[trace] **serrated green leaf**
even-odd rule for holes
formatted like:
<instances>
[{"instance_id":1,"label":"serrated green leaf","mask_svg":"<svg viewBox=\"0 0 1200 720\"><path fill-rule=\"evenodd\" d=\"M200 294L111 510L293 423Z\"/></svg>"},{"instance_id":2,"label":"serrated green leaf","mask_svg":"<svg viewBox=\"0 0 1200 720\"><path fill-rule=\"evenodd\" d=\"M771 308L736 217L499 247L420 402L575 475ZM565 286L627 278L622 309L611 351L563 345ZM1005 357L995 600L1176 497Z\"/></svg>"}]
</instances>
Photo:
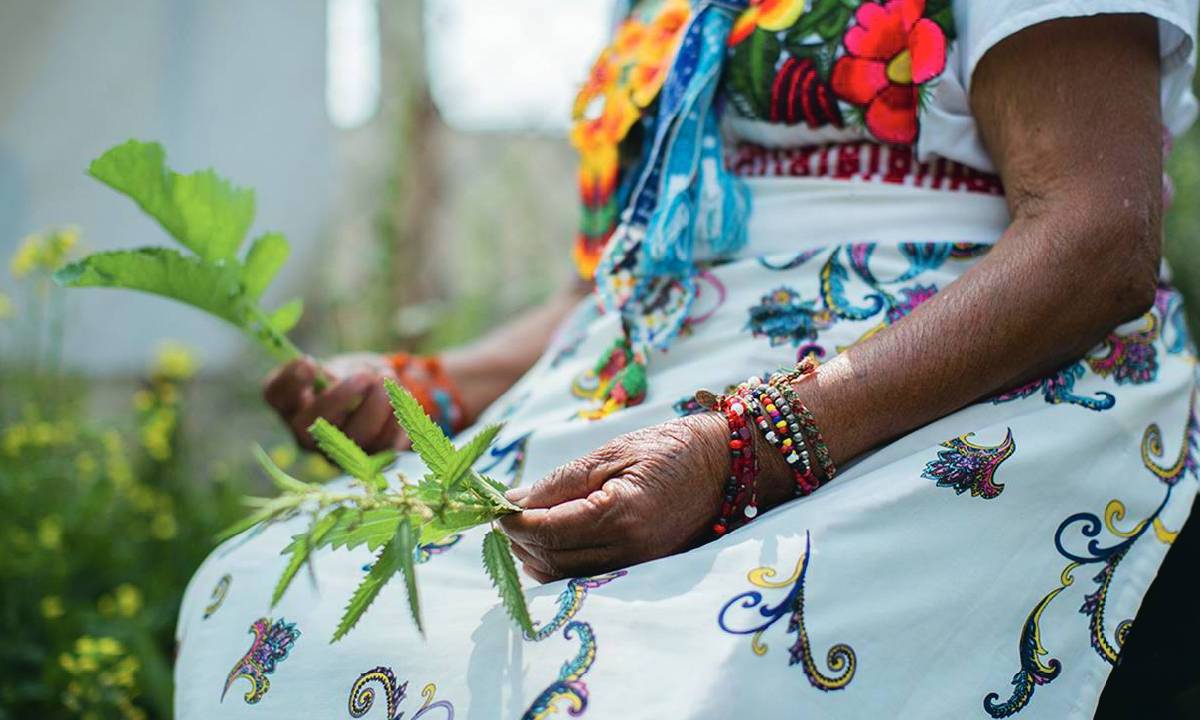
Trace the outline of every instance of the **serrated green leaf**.
<instances>
[{"instance_id":1,"label":"serrated green leaf","mask_svg":"<svg viewBox=\"0 0 1200 720\"><path fill-rule=\"evenodd\" d=\"M417 533L409 519L405 518L399 525L396 532L395 539L397 546L396 550L400 555L400 568L404 577L410 612L419 632L424 633L416 578L415 557L417 546Z\"/></svg>"},{"instance_id":2,"label":"serrated green leaf","mask_svg":"<svg viewBox=\"0 0 1200 720\"><path fill-rule=\"evenodd\" d=\"M441 429L428 416L415 398L404 388L390 378L385 380L385 386L397 420L401 424L412 443L413 449L435 476L444 477L449 469L457 452L453 445Z\"/></svg>"},{"instance_id":3,"label":"serrated green leaf","mask_svg":"<svg viewBox=\"0 0 1200 720\"><path fill-rule=\"evenodd\" d=\"M379 473L369 456L358 445L335 426L323 418L318 418L308 429L320 449L340 468L372 489L377 489L376 479Z\"/></svg>"},{"instance_id":4,"label":"serrated green leaf","mask_svg":"<svg viewBox=\"0 0 1200 720\"><path fill-rule=\"evenodd\" d=\"M425 544L436 542L450 535L462 532L487 523L507 513L502 512L489 505L470 504L444 510L421 526L420 543Z\"/></svg>"},{"instance_id":5,"label":"serrated green leaf","mask_svg":"<svg viewBox=\"0 0 1200 720\"><path fill-rule=\"evenodd\" d=\"M485 537L483 543L483 560L485 569L498 591L502 602L507 612L526 634L533 635L532 623L513 557L508 537L498 530L493 529Z\"/></svg>"},{"instance_id":6,"label":"serrated green leaf","mask_svg":"<svg viewBox=\"0 0 1200 720\"><path fill-rule=\"evenodd\" d=\"M221 318L239 327L245 325L245 315L236 265L207 263L196 257L187 256L169 248L142 248L140 249L97 253L61 268L54 275L55 281L62 287L103 287L134 290L154 294L187 304Z\"/></svg>"},{"instance_id":7,"label":"serrated green leaf","mask_svg":"<svg viewBox=\"0 0 1200 720\"><path fill-rule=\"evenodd\" d=\"M273 609L278 603L294 579L299 570L306 562L315 548L319 547L324 536L334 527L340 514L344 512L345 508L336 508L329 513L317 520L310 528L308 532L293 536L292 542L283 550L281 554L291 554L288 563L274 589L270 605Z\"/></svg>"},{"instance_id":8,"label":"serrated green leaf","mask_svg":"<svg viewBox=\"0 0 1200 720\"><path fill-rule=\"evenodd\" d=\"M296 326L303 314L304 304L300 298L295 298L282 305L268 316L267 323L273 331L281 335L285 334Z\"/></svg>"},{"instance_id":9,"label":"serrated green leaf","mask_svg":"<svg viewBox=\"0 0 1200 720\"><path fill-rule=\"evenodd\" d=\"M441 477L442 484L448 488L453 488L459 485L464 475L489 448L497 435L503 428L503 424L493 424L485 427L460 448L456 450L456 454L445 472Z\"/></svg>"},{"instance_id":10,"label":"serrated green leaf","mask_svg":"<svg viewBox=\"0 0 1200 720\"><path fill-rule=\"evenodd\" d=\"M297 493L308 493L313 491L316 487L290 476L276 465L260 445L255 444L252 449L255 459L281 491Z\"/></svg>"},{"instance_id":11,"label":"serrated green leaf","mask_svg":"<svg viewBox=\"0 0 1200 720\"><path fill-rule=\"evenodd\" d=\"M338 641L355 626L393 575L401 569L404 557L412 561L412 550L406 554L400 550L399 531L393 536L379 553L370 570L356 589L346 607L333 636L332 642Z\"/></svg>"},{"instance_id":12,"label":"serrated green leaf","mask_svg":"<svg viewBox=\"0 0 1200 720\"><path fill-rule=\"evenodd\" d=\"M259 298L274 279L289 257L291 247L283 234L275 232L269 232L258 237L254 240L244 260L241 275L242 283L248 297L255 300Z\"/></svg>"},{"instance_id":13,"label":"serrated green leaf","mask_svg":"<svg viewBox=\"0 0 1200 720\"><path fill-rule=\"evenodd\" d=\"M254 217L255 204L253 191L235 186L209 169L183 176L172 171L165 165L165 153L161 145L131 140L109 150L90 164L88 174L135 201L142 210L157 220L172 237L204 259L212 261L233 259Z\"/></svg>"},{"instance_id":14,"label":"serrated green leaf","mask_svg":"<svg viewBox=\"0 0 1200 720\"><path fill-rule=\"evenodd\" d=\"M498 508L504 510L504 514L523 511L521 507L508 500L505 494L507 488L503 484L472 471L468 476L468 482L471 488L477 495L491 503Z\"/></svg>"},{"instance_id":15,"label":"serrated green leaf","mask_svg":"<svg viewBox=\"0 0 1200 720\"><path fill-rule=\"evenodd\" d=\"M334 526L324 537L321 544L328 545L333 549L344 548L351 549L364 545L373 552L388 542L394 535L397 527L404 513L396 507L382 507L359 512L348 511L340 517Z\"/></svg>"},{"instance_id":16,"label":"serrated green leaf","mask_svg":"<svg viewBox=\"0 0 1200 720\"><path fill-rule=\"evenodd\" d=\"M374 454L369 457L370 462L373 470L376 474L380 474L396 460L397 452L390 450L385 450Z\"/></svg>"}]
</instances>

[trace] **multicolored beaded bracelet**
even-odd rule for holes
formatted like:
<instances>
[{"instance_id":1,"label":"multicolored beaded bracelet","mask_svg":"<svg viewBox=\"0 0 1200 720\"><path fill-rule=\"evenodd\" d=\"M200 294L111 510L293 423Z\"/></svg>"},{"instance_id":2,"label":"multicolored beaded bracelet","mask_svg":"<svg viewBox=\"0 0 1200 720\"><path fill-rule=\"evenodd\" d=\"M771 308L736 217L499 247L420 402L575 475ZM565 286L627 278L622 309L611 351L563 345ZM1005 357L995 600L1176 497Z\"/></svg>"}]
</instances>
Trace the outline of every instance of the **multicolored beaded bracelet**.
<instances>
[{"instance_id":1,"label":"multicolored beaded bracelet","mask_svg":"<svg viewBox=\"0 0 1200 720\"><path fill-rule=\"evenodd\" d=\"M836 467L814 417L798 396L790 383L780 385L780 391L787 404L791 407L798 418L802 436L805 442L812 450L820 466L826 482L832 479L836 472Z\"/></svg>"},{"instance_id":2,"label":"multicolored beaded bracelet","mask_svg":"<svg viewBox=\"0 0 1200 720\"><path fill-rule=\"evenodd\" d=\"M725 484L720 515L712 529L719 537L742 523L737 516L739 507L747 522L757 516L756 478L758 470L752 433L747 422L747 410L744 400L736 395L718 397L716 406L724 415L729 427L730 473Z\"/></svg>"},{"instance_id":3,"label":"multicolored beaded bracelet","mask_svg":"<svg viewBox=\"0 0 1200 720\"><path fill-rule=\"evenodd\" d=\"M797 496L809 495L819 487L820 483L812 471L808 450L799 436L799 427L790 408L783 400L777 389L767 384L747 388L747 396L755 411L755 421L765 440L778 450L793 473Z\"/></svg>"}]
</instances>

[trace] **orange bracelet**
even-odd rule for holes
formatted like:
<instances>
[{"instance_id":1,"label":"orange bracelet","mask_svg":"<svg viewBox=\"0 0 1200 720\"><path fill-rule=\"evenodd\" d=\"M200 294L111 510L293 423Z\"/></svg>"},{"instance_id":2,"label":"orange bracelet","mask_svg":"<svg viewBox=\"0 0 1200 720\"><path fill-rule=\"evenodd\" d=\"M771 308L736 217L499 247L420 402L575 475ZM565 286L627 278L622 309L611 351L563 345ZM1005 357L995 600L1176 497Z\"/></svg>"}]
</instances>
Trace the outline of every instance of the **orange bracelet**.
<instances>
[{"instance_id":1,"label":"orange bracelet","mask_svg":"<svg viewBox=\"0 0 1200 720\"><path fill-rule=\"evenodd\" d=\"M447 434L452 435L463 429L466 424L465 407L460 394L452 379L447 375L438 356L417 356L402 351L389 357L398 381L416 398L426 412ZM414 370L418 370L423 377L414 377Z\"/></svg>"}]
</instances>

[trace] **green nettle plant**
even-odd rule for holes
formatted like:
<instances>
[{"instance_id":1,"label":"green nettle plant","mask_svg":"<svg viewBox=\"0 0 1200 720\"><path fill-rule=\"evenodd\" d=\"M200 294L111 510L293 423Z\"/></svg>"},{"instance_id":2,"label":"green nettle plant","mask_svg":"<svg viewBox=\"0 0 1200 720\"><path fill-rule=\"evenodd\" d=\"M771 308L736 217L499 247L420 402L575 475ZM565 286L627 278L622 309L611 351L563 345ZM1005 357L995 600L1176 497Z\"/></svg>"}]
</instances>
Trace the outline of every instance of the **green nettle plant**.
<instances>
[{"instance_id":1,"label":"green nettle plant","mask_svg":"<svg viewBox=\"0 0 1200 720\"><path fill-rule=\"evenodd\" d=\"M458 448L427 415L412 395L390 380L386 387L397 418L429 472L416 483L400 475L398 485L389 484L384 472L394 459L393 452L370 456L331 424L320 418L308 429L322 451L353 479L353 487L343 492L298 480L277 467L258 446L255 455L281 492L279 498L247 500L259 509L225 533L226 538L261 524L307 515L310 526L282 551L289 559L271 600L276 604L315 550L366 547L378 555L349 601L331 641L337 641L355 626L386 584L399 573L403 576L413 620L423 633L415 569L417 548L521 510L503 496L506 486L471 469L491 445L502 426L488 426ZM243 259L237 255L254 217L254 191L234 186L210 169L182 176L167 167L161 145L131 140L108 151L90 165L88 174L133 200L190 253L160 246L93 254L58 271L54 279L65 287L106 287L136 290L178 300L227 321L250 335L280 361L301 357L301 352L285 335L300 318L302 303L296 299L269 313L259 301L289 255L289 245L282 234L270 232L256 238ZM508 538L494 526L483 540L483 564L509 614L524 631L533 630Z\"/></svg>"}]
</instances>

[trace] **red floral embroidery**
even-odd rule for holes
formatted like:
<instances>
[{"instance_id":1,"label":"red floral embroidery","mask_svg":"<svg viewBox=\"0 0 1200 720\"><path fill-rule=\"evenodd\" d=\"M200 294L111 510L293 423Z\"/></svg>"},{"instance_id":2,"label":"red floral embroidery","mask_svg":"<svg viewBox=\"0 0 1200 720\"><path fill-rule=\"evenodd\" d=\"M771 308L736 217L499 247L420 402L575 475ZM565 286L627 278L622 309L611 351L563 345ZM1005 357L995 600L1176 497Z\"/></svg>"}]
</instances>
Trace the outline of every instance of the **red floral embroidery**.
<instances>
[{"instance_id":1,"label":"red floral embroidery","mask_svg":"<svg viewBox=\"0 0 1200 720\"><path fill-rule=\"evenodd\" d=\"M863 3L855 13L856 25L844 33L843 42L847 54L837 60L831 75L831 86L844 101L865 108L864 120L868 129L877 139L890 143L905 144L914 142L918 132L919 87L941 74L945 66L946 38L941 28L933 21L923 16L926 0L888 0L885 4Z\"/></svg>"}]
</instances>

